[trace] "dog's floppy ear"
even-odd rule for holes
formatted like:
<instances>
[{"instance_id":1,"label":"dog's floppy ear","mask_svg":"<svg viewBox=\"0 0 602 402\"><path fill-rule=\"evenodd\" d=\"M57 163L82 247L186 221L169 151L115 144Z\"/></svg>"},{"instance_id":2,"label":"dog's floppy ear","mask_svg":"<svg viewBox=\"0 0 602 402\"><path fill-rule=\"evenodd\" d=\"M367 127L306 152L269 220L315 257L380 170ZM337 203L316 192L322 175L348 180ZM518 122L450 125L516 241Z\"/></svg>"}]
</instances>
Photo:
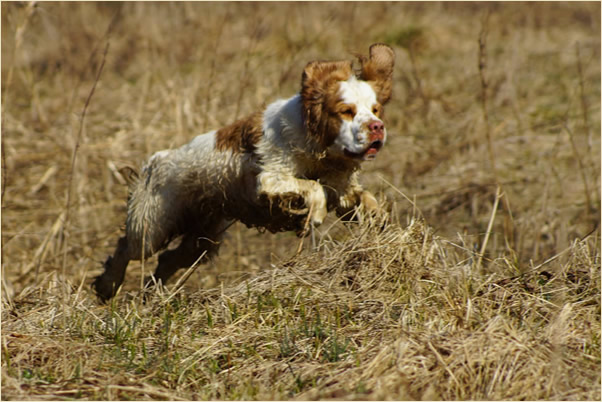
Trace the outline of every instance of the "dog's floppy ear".
<instances>
[{"instance_id":1,"label":"dog's floppy ear","mask_svg":"<svg viewBox=\"0 0 602 402\"><path fill-rule=\"evenodd\" d=\"M353 73L351 61L336 61L330 62L318 61L314 61L307 64L303 72L301 93L303 108L304 119L307 127L310 132L317 136L324 145L328 142L328 138L320 138L328 134L326 128L322 126L325 124L324 113L327 100L335 97L328 97L329 92L339 89L335 84L340 81L345 81L349 79Z\"/></svg>"},{"instance_id":2,"label":"dog's floppy ear","mask_svg":"<svg viewBox=\"0 0 602 402\"><path fill-rule=\"evenodd\" d=\"M330 81L343 81L350 78L352 71L352 61L312 61L306 65L303 74L302 83L303 87L312 84L324 84Z\"/></svg>"},{"instance_id":3,"label":"dog's floppy ear","mask_svg":"<svg viewBox=\"0 0 602 402\"><path fill-rule=\"evenodd\" d=\"M357 56L362 66L359 78L369 82L376 90L379 103L384 104L390 99L392 91L392 78L395 56L393 49L387 44L377 43L370 46L369 53L369 58L364 56Z\"/></svg>"}]
</instances>

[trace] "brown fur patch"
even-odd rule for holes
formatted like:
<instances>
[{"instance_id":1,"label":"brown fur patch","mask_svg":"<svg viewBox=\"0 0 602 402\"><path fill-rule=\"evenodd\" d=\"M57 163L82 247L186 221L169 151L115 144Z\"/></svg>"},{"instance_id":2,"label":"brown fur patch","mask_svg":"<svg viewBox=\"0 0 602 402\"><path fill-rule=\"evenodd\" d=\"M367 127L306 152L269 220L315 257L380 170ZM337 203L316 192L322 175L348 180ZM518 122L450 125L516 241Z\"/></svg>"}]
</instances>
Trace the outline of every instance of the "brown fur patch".
<instances>
[{"instance_id":1,"label":"brown fur patch","mask_svg":"<svg viewBox=\"0 0 602 402\"><path fill-rule=\"evenodd\" d=\"M353 120L353 119L357 112L357 108L355 104L347 104L343 102L338 102L336 107L335 112L338 113L341 118L345 120Z\"/></svg>"},{"instance_id":2,"label":"brown fur patch","mask_svg":"<svg viewBox=\"0 0 602 402\"><path fill-rule=\"evenodd\" d=\"M256 112L221 129L216 132L216 149L221 151L230 150L237 153L254 152L257 144L263 134L263 123L262 112Z\"/></svg>"},{"instance_id":3,"label":"brown fur patch","mask_svg":"<svg viewBox=\"0 0 602 402\"><path fill-rule=\"evenodd\" d=\"M303 117L310 136L316 140L317 144L325 149L333 143L338 134L341 123L341 118L336 111L340 100L338 96L339 82L348 80L352 74L352 63L348 61L329 62L313 61L306 66L303 73L301 94L303 105Z\"/></svg>"}]
</instances>

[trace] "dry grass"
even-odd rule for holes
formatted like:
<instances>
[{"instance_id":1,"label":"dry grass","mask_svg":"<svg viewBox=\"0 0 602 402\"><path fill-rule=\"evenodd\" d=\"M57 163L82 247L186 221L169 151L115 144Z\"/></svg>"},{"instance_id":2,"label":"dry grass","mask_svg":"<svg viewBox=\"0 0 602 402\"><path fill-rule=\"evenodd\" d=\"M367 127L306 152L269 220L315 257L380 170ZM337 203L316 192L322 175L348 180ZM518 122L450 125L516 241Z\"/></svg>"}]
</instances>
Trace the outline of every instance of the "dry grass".
<instances>
[{"instance_id":1,"label":"dry grass","mask_svg":"<svg viewBox=\"0 0 602 402\"><path fill-rule=\"evenodd\" d=\"M2 399L547 399L600 400L600 5L596 3L427 3L160 3L2 3ZM396 49L394 97L386 112L390 140L377 160L365 168L364 185L379 195L391 219L346 227L332 220L323 225L296 256L300 240L291 234L265 235L234 225L216 262L197 269L181 288L172 287L143 305L138 294L142 266L132 263L122 293L108 306L98 305L88 286L114 245L125 217L126 189L118 168L127 165L139 166L152 152L184 143L198 133L218 127L273 100L297 92L302 68L308 60L346 57L376 41L386 41ZM84 105L97 84L82 121Z\"/></svg>"}]
</instances>

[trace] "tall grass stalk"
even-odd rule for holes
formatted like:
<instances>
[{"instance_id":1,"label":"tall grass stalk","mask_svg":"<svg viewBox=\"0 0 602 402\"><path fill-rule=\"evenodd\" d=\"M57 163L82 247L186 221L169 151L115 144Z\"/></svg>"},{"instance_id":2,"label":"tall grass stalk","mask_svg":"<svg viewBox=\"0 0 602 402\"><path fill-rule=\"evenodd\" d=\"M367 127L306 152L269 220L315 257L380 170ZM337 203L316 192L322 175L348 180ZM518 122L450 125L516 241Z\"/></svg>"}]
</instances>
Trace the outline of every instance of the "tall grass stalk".
<instances>
[{"instance_id":1,"label":"tall grass stalk","mask_svg":"<svg viewBox=\"0 0 602 402\"><path fill-rule=\"evenodd\" d=\"M486 72L487 68L487 45L488 23L490 15L489 8L486 13L482 18L481 23L481 29L478 40L479 47L478 60L478 65L481 88L481 105L488 152L490 169L495 181L499 186L499 182L496 169L495 155L493 151L493 142L490 125L488 107L488 89L489 85Z\"/></svg>"},{"instance_id":2,"label":"tall grass stalk","mask_svg":"<svg viewBox=\"0 0 602 402\"><path fill-rule=\"evenodd\" d=\"M5 125L5 118L7 111L10 106L10 89L13 78L14 70L17 58L22 45L24 34L30 20L34 14L37 6L35 1L32 1L27 4L24 18L15 30L14 45L12 48L12 56L10 59L10 65L7 74L6 79L3 83L4 90L2 94L1 122L2 130L2 134L0 137L2 181L0 200L0 205L4 206L4 198L8 177L6 161L5 143L4 141L5 133L4 129Z\"/></svg>"},{"instance_id":3,"label":"tall grass stalk","mask_svg":"<svg viewBox=\"0 0 602 402\"><path fill-rule=\"evenodd\" d=\"M570 129L566 123L563 123L563 128L567 133L569 137L572 150L579 167L580 176L583 183L583 188L586 204L586 213L589 215L592 211L593 204L591 202L590 194L587 177L587 172L585 167L583 163L583 160L578 150L573 133Z\"/></svg>"},{"instance_id":4,"label":"tall grass stalk","mask_svg":"<svg viewBox=\"0 0 602 402\"><path fill-rule=\"evenodd\" d=\"M592 157L593 146L592 139L592 132L590 126L589 107L585 90L585 82L581 58L580 43L577 41L575 50L576 54L577 68L579 81L580 103L583 121L583 129L586 136L589 150L586 154L588 159L588 166L593 168L594 164ZM572 134L568 134L571 136L571 143L575 153L576 150L575 141ZM588 202L588 215L596 207ZM600 191L596 191L598 202L595 204L600 205ZM599 171L594 171L593 177L599 177ZM581 172L583 179L588 176L587 172ZM599 180L594 180L594 183L597 183L596 187L599 188ZM582 163L580 163L580 169L584 168Z\"/></svg>"},{"instance_id":5,"label":"tall grass stalk","mask_svg":"<svg viewBox=\"0 0 602 402\"><path fill-rule=\"evenodd\" d=\"M493 204L492 211L488 224L484 239L479 253L478 261L476 266L476 270L479 271L482 264L482 260L486 250L489 238L490 237L495 219L499 201L502 196L501 189L498 185L496 192L495 199Z\"/></svg>"}]
</instances>

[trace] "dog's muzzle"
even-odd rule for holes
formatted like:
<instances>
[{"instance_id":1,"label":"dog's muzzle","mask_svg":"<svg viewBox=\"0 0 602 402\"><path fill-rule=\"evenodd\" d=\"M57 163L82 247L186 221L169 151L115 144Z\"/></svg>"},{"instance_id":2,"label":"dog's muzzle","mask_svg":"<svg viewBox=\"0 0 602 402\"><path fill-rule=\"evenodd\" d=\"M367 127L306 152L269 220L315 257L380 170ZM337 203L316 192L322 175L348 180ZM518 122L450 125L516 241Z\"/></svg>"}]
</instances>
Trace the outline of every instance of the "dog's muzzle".
<instances>
[{"instance_id":1,"label":"dog's muzzle","mask_svg":"<svg viewBox=\"0 0 602 402\"><path fill-rule=\"evenodd\" d=\"M385 136L385 132L384 125L381 121L375 120L368 123L367 126L369 130L368 139L369 137L370 142L367 148L363 151L359 153L352 152L347 149L344 150L345 155L350 158L366 160L370 160L374 159L384 144Z\"/></svg>"}]
</instances>

